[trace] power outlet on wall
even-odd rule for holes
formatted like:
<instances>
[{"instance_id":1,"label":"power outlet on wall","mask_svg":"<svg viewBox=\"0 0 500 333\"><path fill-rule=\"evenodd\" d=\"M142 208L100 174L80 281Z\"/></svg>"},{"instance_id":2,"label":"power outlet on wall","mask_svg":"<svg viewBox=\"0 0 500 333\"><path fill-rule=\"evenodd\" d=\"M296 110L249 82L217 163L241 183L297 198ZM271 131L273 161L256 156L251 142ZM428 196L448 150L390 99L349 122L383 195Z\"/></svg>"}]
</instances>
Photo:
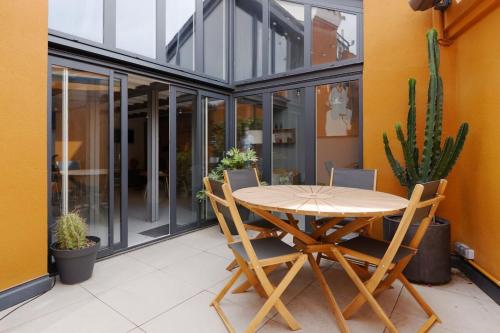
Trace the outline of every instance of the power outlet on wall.
<instances>
[{"instance_id":1,"label":"power outlet on wall","mask_svg":"<svg viewBox=\"0 0 500 333\"><path fill-rule=\"evenodd\" d=\"M455 250L457 254L465 258L466 259L473 260L474 258L474 250L467 245L463 243L459 242L456 242L455 245Z\"/></svg>"}]
</instances>

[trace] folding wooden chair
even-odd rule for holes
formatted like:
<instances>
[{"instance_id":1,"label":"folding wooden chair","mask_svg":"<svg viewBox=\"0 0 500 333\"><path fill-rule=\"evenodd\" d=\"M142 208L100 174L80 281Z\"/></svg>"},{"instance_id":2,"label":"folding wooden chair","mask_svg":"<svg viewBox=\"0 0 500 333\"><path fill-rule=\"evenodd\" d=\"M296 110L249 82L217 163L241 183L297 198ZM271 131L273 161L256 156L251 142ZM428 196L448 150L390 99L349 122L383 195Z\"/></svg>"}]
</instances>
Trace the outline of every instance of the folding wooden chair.
<instances>
[{"instance_id":1,"label":"folding wooden chair","mask_svg":"<svg viewBox=\"0 0 500 333\"><path fill-rule=\"evenodd\" d=\"M331 168L330 175L329 186L336 186L363 189L376 191L377 181L377 169L355 169L335 168ZM339 229L345 226L357 218L332 218L326 217L318 219L313 222L313 226L317 231L315 235L325 234L329 230L333 228ZM331 259L319 252L316 259L319 265L321 258ZM371 223L366 223L368 226L368 234L371 234Z\"/></svg>"},{"instance_id":2,"label":"folding wooden chair","mask_svg":"<svg viewBox=\"0 0 500 333\"><path fill-rule=\"evenodd\" d=\"M271 237L256 239L250 239L246 229L241 219L228 184L223 184L204 178L206 191L223 232L239 266L227 283L211 303L218 313L229 332L235 332L235 329L222 309L220 302L242 273L259 294L267 299L245 330L245 332L254 332L273 306L286 322L291 330L297 330L301 327L282 302L280 297L305 263L307 256L275 237ZM275 286L270 282L268 275L274 268L283 263L290 263L291 267L279 284ZM232 220L241 240L235 242L226 221Z\"/></svg>"},{"instance_id":3,"label":"folding wooden chair","mask_svg":"<svg viewBox=\"0 0 500 333\"><path fill-rule=\"evenodd\" d=\"M264 219L260 218L253 220L249 220L250 210L237 204L237 208L242 219L246 230L258 232L258 234L254 238L275 237L283 238L287 233L282 231L270 222ZM260 183L257 170L254 168L250 169L224 170L224 179L230 188L232 192L242 188L260 186ZM236 228L232 222L227 221L229 229L233 235L237 234ZM227 270L232 271L237 265L236 261L234 261L228 265ZM296 223L295 219L293 222Z\"/></svg>"},{"instance_id":4,"label":"folding wooden chair","mask_svg":"<svg viewBox=\"0 0 500 333\"><path fill-rule=\"evenodd\" d=\"M354 299L343 311L344 317L348 320L366 301L384 323L390 332L397 332L396 328L374 297L381 292L389 288L396 279L400 280L429 317L418 332L426 332L436 321L440 322L438 317L408 280L404 277L403 271L417 251L420 243L429 225L432 221L438 205L444 198L443 194L447 184L446 180L442 180L416 185L400 223L391 242L383 241L361 236L341 243L333 247L332 253L361 292ZM364 283L351 264L347 261L345 256L366 262L376 267L375 271L371 275ZM415 235L406 245L402 245L411 223L420 223Z\"/></svg>"}]
</instances>

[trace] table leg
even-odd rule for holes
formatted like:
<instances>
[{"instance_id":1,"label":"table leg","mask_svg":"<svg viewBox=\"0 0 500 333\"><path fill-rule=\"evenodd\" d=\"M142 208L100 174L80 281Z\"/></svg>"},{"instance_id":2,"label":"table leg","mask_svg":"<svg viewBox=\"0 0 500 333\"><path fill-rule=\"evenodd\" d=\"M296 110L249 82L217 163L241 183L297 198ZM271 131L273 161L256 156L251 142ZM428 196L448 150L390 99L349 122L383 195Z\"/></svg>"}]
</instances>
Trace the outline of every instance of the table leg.
<instances>
[{"instance_id":1,"label":"table leg","mask_svg":"<svg viewBox=\"0 0 500 333\"><path fill-rule=\"evenodd\" d=\"M349 332L349 329L344 318L341 310L335 299L333 294L327 283L327 282L320 268L317 264L315 259L312 254L308 253L308 259L310 264L323 290L325 296L334 316L335 316L337 323L341 332Z\"/></svg>"}]
</instances>

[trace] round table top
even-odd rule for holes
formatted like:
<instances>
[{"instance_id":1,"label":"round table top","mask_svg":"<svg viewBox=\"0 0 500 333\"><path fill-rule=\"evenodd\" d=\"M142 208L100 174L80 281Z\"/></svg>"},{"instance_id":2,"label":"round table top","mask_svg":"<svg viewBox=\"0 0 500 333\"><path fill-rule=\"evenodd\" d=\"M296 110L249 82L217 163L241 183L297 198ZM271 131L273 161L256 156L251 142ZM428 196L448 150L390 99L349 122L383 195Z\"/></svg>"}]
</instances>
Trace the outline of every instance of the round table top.
<instances>
[{"instance_id":1,"label":"round table top","mask_svg":"<svg viewBox=\"0 0 500 333\"><path fill-rule=\"evenodd\" d=\"M408 200L398 196L382 192L343 187L308 185L273 185L244 188L233 192L233 196L237 202L243 205L270 211L304 215L332 217L371 217L388 215L397 213L408 205Z\"/></svg>"}]
</instances>

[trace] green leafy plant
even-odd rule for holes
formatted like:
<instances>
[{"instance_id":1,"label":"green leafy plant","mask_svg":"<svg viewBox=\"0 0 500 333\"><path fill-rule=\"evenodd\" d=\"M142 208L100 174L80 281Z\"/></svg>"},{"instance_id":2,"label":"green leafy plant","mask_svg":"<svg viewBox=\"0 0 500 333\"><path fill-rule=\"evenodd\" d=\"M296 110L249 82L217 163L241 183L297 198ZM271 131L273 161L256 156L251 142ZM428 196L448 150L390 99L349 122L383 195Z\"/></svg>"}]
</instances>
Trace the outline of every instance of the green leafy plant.
<instances>
[{"instance_id":1,"label":"green leafy plant","mask_svg":"<svg viewBox=\"0 0 500 333\"><path fill-rule=\"evenodd\" d=\"M86 237L87 233L87 225L82 217L76 212L73 212L62 215L57 221L56 228L57 245L59 249L64 250L70 250L81 249L87 247L89 242Z\"/></svg>"},{"instance_id":2,"label":"green leafy plant","mask_svg":"<svg viewBox=\"0 0 500 333\"><path fill-rule=\"evenodd\" d=\"M405 167L395 159L389 144L387 134L383 132L383 141L387 158L394 173L402 186L406 186L410 194L416 184L439 179L446 178L457 160L463 148L469 127L468 123L461 124L455 139L447 137L443 146L441 142L442 132L443 106L443 83L439 72L440 56L437 31L433 29L427 33L428 54L430 73L428 89L428 101L423 149L421 159L417 145L415 93L416 79L409 79L409 108L407 120L407 136L405 136L400 123L396 124L395 129L397 138L401 145L403 153Z\"/></svg>"},{"instance_id":3,"label":"green leafy plant","mask_svg":"<svg viewBox=\"0 0 500 333\"><path fill-rule=\"evenodd\" d=\"M237 148L232 147L228 152L226 152L225 156L213 170L209 173L208 177L219 182L223 182L224 178L224 170L228 170L243 169L253 167L258 161L257 153L253 149L249 149L241 151ZM204 200L206 197L204 189L197 192L196 196L198 200Z\"/></svg>"}]
</instances>

